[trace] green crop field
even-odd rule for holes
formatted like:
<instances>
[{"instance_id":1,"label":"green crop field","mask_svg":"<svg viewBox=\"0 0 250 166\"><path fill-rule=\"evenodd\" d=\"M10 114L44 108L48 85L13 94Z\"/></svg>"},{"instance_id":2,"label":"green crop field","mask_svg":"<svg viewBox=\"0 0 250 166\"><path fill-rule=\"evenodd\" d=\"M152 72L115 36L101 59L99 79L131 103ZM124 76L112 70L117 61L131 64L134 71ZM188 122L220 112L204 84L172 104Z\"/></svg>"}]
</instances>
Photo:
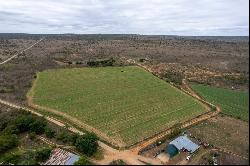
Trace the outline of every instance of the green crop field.
<instances>
[{"instance_id":1,"label":"green crop field","mask_svg":"<svg viewBox=\"0 0 250 166\"><path fill-rule=\"evenodd\" d=\"M123 142L126 145L130 145L170 127L175 124L195 117L207 111L199 102L162 80L141 68L133 66L128 67L116 67L69 69L50 70L39 73L36 81L30 93L34 104L63 112L104 133L109 137Z\"/></svg>"},{"instance_id":2,"label":"green crop field","mask_svg":"<svg viewBox=\"0 0 250 166\"><path fill-rule=\"evenodd\" d=\"M212 103L221 107L222 111L222 113L232 116L236 118L239 118L243 120L249 121L249 93L226 89L213 87L197 84L193 84L192 87L196 92Z\"/></svg>"}]
</instances>

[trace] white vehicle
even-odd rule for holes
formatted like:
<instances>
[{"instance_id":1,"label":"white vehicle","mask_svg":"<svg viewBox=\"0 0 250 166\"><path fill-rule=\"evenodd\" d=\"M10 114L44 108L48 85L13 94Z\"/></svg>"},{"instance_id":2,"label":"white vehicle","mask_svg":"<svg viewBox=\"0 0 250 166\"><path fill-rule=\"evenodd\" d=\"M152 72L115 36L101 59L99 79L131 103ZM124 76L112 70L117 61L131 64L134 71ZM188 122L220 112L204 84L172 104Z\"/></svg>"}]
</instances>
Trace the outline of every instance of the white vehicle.
<instances>
[{"instance_id":1,"label":"white vehicle","mask_svg":"<svg viewBox=\"0 0 250 166\"><path fill-rule=\"evenodd\" d=\"M191 158L190 154L189 156L186 157L186 160L190 160Z\"/></svg>"}]
</instances>

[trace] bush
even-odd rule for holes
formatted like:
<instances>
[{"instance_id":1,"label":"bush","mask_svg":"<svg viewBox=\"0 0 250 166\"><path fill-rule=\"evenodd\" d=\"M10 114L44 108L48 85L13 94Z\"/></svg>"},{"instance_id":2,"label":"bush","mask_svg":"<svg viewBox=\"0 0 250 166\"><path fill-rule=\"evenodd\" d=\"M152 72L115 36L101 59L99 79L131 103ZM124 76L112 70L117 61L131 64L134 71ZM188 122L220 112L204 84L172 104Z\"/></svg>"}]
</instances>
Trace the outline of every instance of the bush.
<instances>
[{"instance_id":1,"label":"bush","mask_svg":"<svg viewBox=\"0 0 250 166\"><path fill-rule=\"evenodd\" d=\"M0 138L0 153L4 152L8 150L17 146L18 144L18 140L16 135L1 135Z\"/></svg>"},{"instance_id":2,"label":"bush","mask_svg":"<svg viewBox=\"0 0 250 166\"><path fill-rule=\"evenodd\" d=\"M37 118L34 122L29 125L30 130L31 132L35 132L37 134L43 134L45 130L46 125L47 125L45 120L40 118L39 119Z\"/></svg>"},{"instance_id":3,"label":"bush","mask_svg":"<svg viewBox=\"0 0 250 166\"><path fill-rule=\"evenodd\" d=\"M47 127L45 129L45 134L47 138L54 138L55 136L55 130L54 132L51 128Z\"/></svg>"},{"instance_id":4,"label":"bush","mask_svg":"<svg viewBox=\"0 0 250 166\"><path fill-rule=\"evenodd\" d=\"M146 60L142 58L138 60L140 61L138 62L144 62Z\"/></svg>"},{"instance_id":5,"label":"bush","mask_svg":"<svg viewBox=\"0 0 250 166\"><path fill-rule=\"evenodd\" d=\"M31 150L29 151L28 151L22 154L19 162L18 165L38 165L38 163L35 158L36 152Z\"/></svg>"},{"instance_id":6,"label":"bush","mask_svg":"<svg viewBox=\"0 0 250 166\"><path fill-rule=\"evenodd\" d=\"M171 82L172 82L178 85L182 85L182 81L184 77L183 74L176 72L167 71L164 75L163 77L164 77L166 81Z\"/></svg>"},{"instance_id":7,"label":"bush","mask_svg":"<svg viewBox=\"0 0 250 166\"><path fill-rule=\"evenodd\" d=\"M79 134L74 133L72 134L67 131L63 130L61 130L59 134L58 134L56 138L58 139L56 140L62 141L64 143L69 143L73 145L77 144L76 143L76 141L79 136Z\"/></svg>"},{"instance_id":8,"label":"bush","mask_svg":"<svg viewBox=\"0 0 250 166\"><path fill-rule=\"evenodd\" d=\"M14 134L18 134L19 132L19 130L15 124L8 124L8 126L3 130L3 134L4 133L8 135L9 133L9 135Z\"/></svg>"},{"instance_id":9,"label":"bush","mask_svg":"<svg viewBox=\"0 0 250 166\"><path fill-rule=\"evenodd\" d=\"M68 140L70 141L72 145L75 145L76 143L76 141L79 136L79 135L75 133L70 135Z\"/></svg>"},{"instance_id":10,"label":"bush","mask_svg":"<svg viewBox=\"0 0 250 166\"><path fill-rule=\"evenodd\" d=\"M9 164L13 164L17 165L19 160L20 160L20 157L21 155L17 153L8 153L4 155L2 159L3 164L7 164L5 165Z\"/></svg>"},{"instance_id":11,"label":"bush","mask_svg":"<svg viewBox=\"0 0 250 166\"><path fill-rule=\"evenodd\" d=\"M32 133L29 133L28 137L29 135L29 139L34 140L36 137L36 133L34 132L30 132Z\"/></svg>"},{"instance_id":12,"label":"bush","mask_svg":"<svg viewBox=\"0 0 250 166\"><path fill-rule=\"evenodd\" d=\"M181 126L180 124L175 124L177 125L173 126L172 132L165 137L165 139L171 140L172 139L176 137L180 134L181 134L182 131Z\"/></svg>"},{"instance_id":13,"label":"bush","mask_svg":"<svg viewBox=\"0 0 250 166\"><path fill-rule=\"evenodd\" d=\"M87 155L87 156L91 156L92 155L97 151L98 145L97 140L98 140L97 136L93 133L87 133L87 134L80 136L77 138L76 143L75 145L78 150L83 153Z\"/></svg>"},{"instance_id":14,"label":"bush","mask_svg":"<svg viewBox=\"0 0 250 166\"><path fill-rule=\"evenodd\" d=\"M0 93L12 93L15 89L16 88L12 85L4 87L0 87Z\"/></svg>"},{"instance_id":15,"label":"bush","mask_svg":"<svg viewBox=\"0 0 250 166\"><path fill-rule=\"evenodd\" d=\"M61 130L59 134L57 135L56 139L63 142L63 143L67 143L70 142L70 138L69 140L70 137L69 132L68 134L65 130Z\"/></svg>"},{"instance_id":16,"label":"bush","mask_svg":"<svg viewBox=\"0 0 250 166\"><path fill-rule=\"evenodd\" d=\"M115 62L116 61L112 58L111 58L107 60L106 60L91 61L87 62L87 66L88 65L92 67L98 67L113 66Z\"/></svg>"},{"instance_id":17,"label":"bush","mask_svg":"<svg viewBox=\"0 0 250 166\"><path fill-rule=\"evenodd\" d=\"M227 80L225 81L229 81L235 84L244 85L249 83L249 76L244 74L239 74L241 75L237 77L235 76L230 75L226 75L223 77Z\"/></svg>"},{"instance_id":18,"label":"bush","mask_svg":"<svg viewBox=\"0 0 250 166\"><path fill-rule=\"evenodd\" d=\"M212 106L211 109L211 111L216 111L216 107L214 106Z\"/></svg>"},{"instance_id":19,"label":"bush","mask_svg":"<svg viewBox=\"0 0 250 166\"><path fill-rule=\"evenodd\" d=\"M52 151L52 149L50 148L43 148L38 150L37 149L35 156L35 160L38 162L43 162L47 160L49 158Z\"/></svg>"},{"instance_id":20,"label":"bush","mask_svg":"<svg viewBox=\"0 0 250 166\"><path fill-rule=\"evenodd\" d=\"M19 133L25 132L30 130L30 124L34 122L35 121L33 117L31 116L33 115L26 115L28 116L22 115L20 116L15 120L15 124L19 131Z\"/></svg>"},{"instance_id":21,"label":"bush","mask_svg":"<svg viewBox=\"0 0 250 166\"><path fill-rule=\"evenodd\" d=\"M81 156L79 160L74 163L74 165L91 165L93 164L89 161L88 160L86 157L82 156Z\"/></svg>"}]
</instances>

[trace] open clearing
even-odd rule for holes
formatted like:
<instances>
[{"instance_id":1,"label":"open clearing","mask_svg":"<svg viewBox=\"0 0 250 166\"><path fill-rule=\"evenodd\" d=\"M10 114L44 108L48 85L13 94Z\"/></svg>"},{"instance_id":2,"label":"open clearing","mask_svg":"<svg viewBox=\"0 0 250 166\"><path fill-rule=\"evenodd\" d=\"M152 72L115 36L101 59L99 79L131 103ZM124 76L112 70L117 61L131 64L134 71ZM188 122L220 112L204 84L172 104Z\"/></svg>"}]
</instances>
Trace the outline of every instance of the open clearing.
<instances>
[{"instance_id":1,"label":"open clearing","mask_svg":"<svg viewBox=\"0 0 250 166\"><path fill-rule=\"evenodd\" d=\"M208 101L212 103L221 107L222 111L222 113L232 116L236 118L239 118L246 121L249 121L249 93L232 90L207 86L199 84L193 84L192 87L197 93L203 97Z\"/></svg>"},{"instance_id":2,"label":"open clearing","mask_svg":"<svg viewBox=\"0 0 250 166\"><path fill-rule=\"evenodd\" d=\"M195 136L203 141L225 150L230 151L237 154L248 158L249 154L249 124L246 122L230 117L224 115L220 115L220 116L215 117L190 128L187 130L194 136Z\"/></svg>"},{"instance_id":3,"label":"open clearing","mask_svg":"<svg viewBox=\"0 0 250 166\"><path fill-rule=\"evenodd\" d=\"M57 110L71 116L96 129L104 133L110 138L121 141L127 146L140 141L172 126L177 123L185 121L195 117L207 111L199 102L162 80L154 76L150 73L138 67L132 66L128 67L116 67L94 68L80 68L68 69L50 70L38 73L37 78L29 94L29 96L34 104L45 108Z\"/></svg>"}]
</instances>

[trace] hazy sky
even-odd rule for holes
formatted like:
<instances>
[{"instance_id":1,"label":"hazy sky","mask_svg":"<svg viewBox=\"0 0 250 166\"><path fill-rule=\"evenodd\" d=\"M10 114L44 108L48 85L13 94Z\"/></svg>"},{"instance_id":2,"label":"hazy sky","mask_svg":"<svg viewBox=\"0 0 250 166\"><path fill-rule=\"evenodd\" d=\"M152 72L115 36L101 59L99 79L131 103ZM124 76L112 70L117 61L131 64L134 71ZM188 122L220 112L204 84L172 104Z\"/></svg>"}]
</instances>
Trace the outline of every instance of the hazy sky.
<instances>
[{"instance_id":1,"label":"hazy sky","mask_svg":"<svg viewBox=\"0 0 250 166\"><path fill-rule=\"evenodd\" d=\"M93 33L100 33L109 34L113 33L146 34L185 35L236 35L241 35L248 36L249 32L249 0L0 0L0 33L18 32L21 33L82 33L86 34Z\"/></svg>"}]
</instances>

